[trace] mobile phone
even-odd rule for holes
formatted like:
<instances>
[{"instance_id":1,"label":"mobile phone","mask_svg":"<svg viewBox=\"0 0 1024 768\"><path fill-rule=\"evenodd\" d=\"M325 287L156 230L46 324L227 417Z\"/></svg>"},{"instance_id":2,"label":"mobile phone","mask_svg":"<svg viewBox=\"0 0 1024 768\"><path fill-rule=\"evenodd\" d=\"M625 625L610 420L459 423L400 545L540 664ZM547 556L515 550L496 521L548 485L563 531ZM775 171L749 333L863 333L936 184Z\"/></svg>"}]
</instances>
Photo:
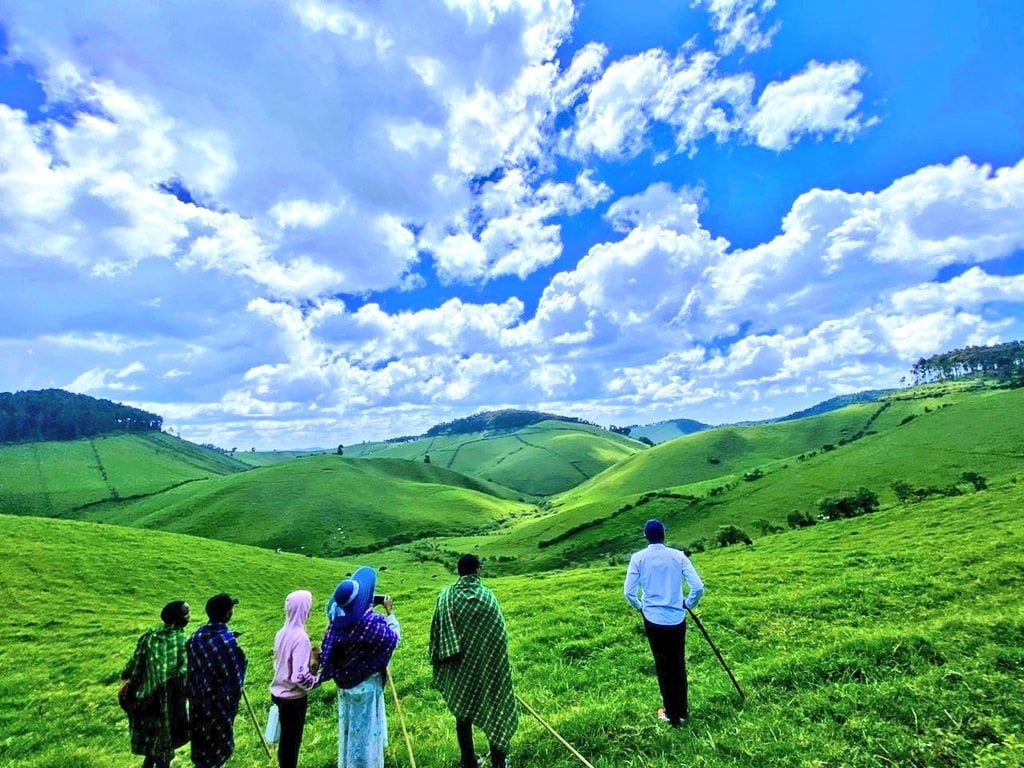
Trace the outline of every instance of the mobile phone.
<instances>
[{"instance_id":1,"label":"mobile phone","mask_svg":"<svg viewBox=\"0 0 1024 768\"><path fill-rule=\"evenodd\" d=\"M374 594L372 602L373 606L378 606L383 605L385 600L388 599L388 595Z\"/></svg>"}]
</instances>

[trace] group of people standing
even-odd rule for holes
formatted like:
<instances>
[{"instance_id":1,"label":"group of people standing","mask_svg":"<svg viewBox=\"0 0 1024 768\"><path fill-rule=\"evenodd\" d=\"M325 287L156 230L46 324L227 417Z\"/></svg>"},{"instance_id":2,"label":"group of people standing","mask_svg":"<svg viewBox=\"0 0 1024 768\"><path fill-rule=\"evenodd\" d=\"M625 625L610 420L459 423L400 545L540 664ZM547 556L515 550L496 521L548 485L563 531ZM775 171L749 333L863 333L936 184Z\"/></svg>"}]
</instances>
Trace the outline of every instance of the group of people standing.
<instances>
[{"instance_id":1,"label":"group of people standing","mask_svg":"<svg viewBox=\"0 0 1024 768\"><path fill-rule=\"evenodd\" d=\"M218 768L228 760L234 749L233 724L239 708L247 665L246 656L237 641L237 634L227 627L238 600L226 594L218 594L208 600L205 607L208 620L186 639L184 630L191 618L189 605L183 601L169 602L161 611L162 626L148 631L139 638L133 655L123 670L119 699L129 718L132 753L146 756L142 768L168 768L177 748L191 741L191 756L196 768Z\"/></svg>"},{"instance_id":2,"label":"group of people standing","mask_svg":"<svg viewBox=\"0 0 1024 768\"><path fill-rule=\"evenodd\" d=\"M337 684L338 768L382 768L388 739L384 691L391 657L400 642L401 631L390 596L375 594L377 573L364 566L337 585L327 606L328 626L321 647L312 645L307 629L314 598L308 590L296 590L285 597L285 623L275 636L271 698L279 713L278 761L281 768L297 767L310 690L329 680ZM144 633L122 675L121 703L129 715L132 752L146 757L142 768L168 768L177 748L192 740L191 755L196 768L220 768L234 750L233 727L244 685L246 662L235 633L226 628L237 600L220 594L206 603L209 620L186 641L184 629L190 620L189 606L180 600L167 604L161 613L162 626ZM431 625L430 654L435 683L455 718L462 768L479 768L473 742L473 726L480 727L488 739L491 768L506 768L508 747L518 722L504 619L493 593L480 582L480 561L475 555L465 555L457 562L458 580L441 591Z\"/></svg>"},{"instance_id":3,"label":"group of people standing","mask_svg":"<svg viewBox=\"0 0 1024 768\"><path fill-rule=\"evenodd\" d=\"M314 599L309 590L292 591L285 599L285 623L275 637L271 697L279 712L278 760L281 768L297 768L310 690L331 679L337 686L338 768L383 768L388 736L384 693L390 660L402 637L391 597L376 594L376 570L363 566L337 585L327 606L328 627L321 646L313 646L306 630ZM209 619L187 641L183 632L190 619L188 604L178 601L167 604L160 615L164 625L144 633L123 673L122 703L129 715L132 752L146 757L142 768L168 768L176 749L192 739L191 752L196 768L220 768L234 749L233 729L245 678L246 658L227 624L238 601L222 593L209 599L205 608ZM519 724L504 619L494 594L480 580L480 559L468 553L457 561L458 580L440 592L430 626L429 650L434 682L454 717L461 768L478 768L484 764L475 754L473 728L480 728L488 740L490 768L508 768L508 746ZM624 586L626 600L642 614L662 697L658 718L677 727L688 717L685 642L685 612L697 605L705 587L685 552L664 546L665 527L653 519L643 529L649 545L631 557Z\"/></svg>"}]
</instances>

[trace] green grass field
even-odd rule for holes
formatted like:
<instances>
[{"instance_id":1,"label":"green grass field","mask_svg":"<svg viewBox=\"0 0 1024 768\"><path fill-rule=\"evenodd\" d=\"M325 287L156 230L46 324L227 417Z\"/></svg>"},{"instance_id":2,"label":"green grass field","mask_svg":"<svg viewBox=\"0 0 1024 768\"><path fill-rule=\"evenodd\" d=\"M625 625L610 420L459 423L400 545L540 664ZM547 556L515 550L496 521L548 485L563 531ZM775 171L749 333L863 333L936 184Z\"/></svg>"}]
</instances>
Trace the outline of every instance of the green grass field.
<instances>
[{"instance_id":1,"label":"green grass field","mask_svg":"<svg viewBox=\"0 0 1024 768\"><path fill-rule=\"evenodd\" d=\"M890 484L896 479L917 487L974 489L960 481L964 471L974 471L995 483L1013 474L1024 460L1024 420L1012 416L1024 411L1024 390L990 390L937 384L898 392L881 402L858 404L822 415L784 423L710 430L632 453L576 487L534 505L509 487L449 470L437 459L357 459L328 452L279 460L239 473L242 461L166 436L130 436L65 443L42 443L0 448L0 512L57 516L167 530L306 554L335 556L394 547L410 557L437 562L470 546L491 558L496 572L511 574L613 561L628 553L644 520L660 516L681 543L712 542L720 525L736 524L757 540L765 524L783 527L790 511L814 514L821 499L851 493L863 485L878 494L885 508L898 504ZM547 421L513 434L517 438L578 455L581 444L593 446L593 428ZM498 439L451 444L479 470L489 459L532 477L541 465L526 451L488 454L502 444ZM553 475L560 478L564 466L551 461Z\"/></svg>"},{"instance_id":2,"label":"green grass field","mask_svg":"<svg viewBox=\"0 0 1024 768\"><path fill-rule=\"evenodd\" d=\"M42 442L0 446L0 510L7 513L75 517L83 508L110 500L125 499L154 494L201 479L241 472L249 468L238 460L162 433L136 433L60 442Z\"/></svg>"},{"instance_id":3,"label":"green grass field","mask_svg":"<svg viewBox=\"0 0 1024 768\"><path fill-rule=\"evenodd\" d=\"M688 640L692 718L680 732L662 728L654 717L658 692L642 630L621 596L623 566L604 566L508 577L485 576L507 614L517 692L597 768L702 766L861 767L893 766L1007 768L1024 764L1024 524L1024 478L1019 473L970 496L938 499L760 539L753 548L728 548L694 556L709 589L699 613L748 695L742 704L700 634L691 626ZM451 768L457 757L452 722L430 681L426 645L435 594L450 578L438 564L413 562L396 552L332 562L172 534L79 522L0 515L0 586L3 597L0 692L0 765L22 768L121 768L140 762L128 754L127 728L115 701L118 674L139 633L152 624L163 602L183 597L200 613L205 596L224 589L242 598L233 622L250 657L248 696L261 714L266 710L273 635L281 624L283 595L295 588L310 588L319 608L337 581L358 564L386 565L379 588L394 595L404 637L392 665L418 767ZM310 768L331 767L337 738L331 686L313 693L301 764ZM580 763L525 713L510 755L515 766L569 768ZM267 765L251 723L237 721L238 748L231 767L260 768ZM391 736L387 765L409 766L393 703L389 697ZM323 627L314 619L310 634L318 636ZM190 765L183 749L175 765Z\"/></svg>"},{"instance_id":4,"label":"green grass field","mask_svg":"<svg viewBox=\"0 0 1024 768\"><path fill-rule=\"evenodd\" d=\"M399 443L365 443L345 447L345 455L360 458L399 458L421 462L429 455L431 463L505 486L527 497L549 496L576 486L645 447L638 441L591 426L557 421L545 421L511 432L442 436Z\"/></svg>"},{"instance_id":5,"label":"green grass field","mask_svg":"<svg viewBox=\"0 0 1024 768\"><path fill-rule=\"evenodd\" d=\"M492 530L530 508L509 498L511 491L432 465L392 459L366 461L325 454L289 461L231 476L196 482L133 503L96 505L79 515L79 519L164 530L307 554L332 555L376 549L425 537Z\"/></svg>"},{"instance_id":6,"label":"green grass field","mask_svg":"<svg viewBox=\"0 0 1024 768\"><path fill-rule=\"evenodd\" d=\"M960 480L964 471L974 471L994 482L1012 476L1024 463L1024 418L1024 390L967 391L947 388L927 387L899 394L888 402L856 405L820 416L778 424L715 429L678 439L630 457L590 481L552 499L548 514L526 517L497 536L471 541L488 555L509 557L506 571L594 562L627 551L646 518L661 517L682 544L711 539L721 525L736 524L758 539L758 520L784 527L787 515L794 510L814 514L822 498L846 495L863 486L878 494L884 507L898 504L890 484L897 479L918 487L946 487L959 483L966 494L973 491ZM656 490L698 498L697 503L669 496L642 499ZM753 481L742 478L756 469L764 475Z\"/></svg>"}]
</instances>

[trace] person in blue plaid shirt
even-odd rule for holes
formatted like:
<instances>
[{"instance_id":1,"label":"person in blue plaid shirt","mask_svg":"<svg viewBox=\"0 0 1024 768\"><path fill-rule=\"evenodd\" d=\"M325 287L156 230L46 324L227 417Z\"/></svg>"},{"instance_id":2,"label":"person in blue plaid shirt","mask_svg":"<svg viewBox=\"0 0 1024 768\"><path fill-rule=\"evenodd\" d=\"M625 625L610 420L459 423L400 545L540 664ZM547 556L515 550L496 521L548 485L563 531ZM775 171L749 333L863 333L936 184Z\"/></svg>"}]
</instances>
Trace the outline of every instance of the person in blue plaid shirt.
<instances>
[{"instance_id":1,"label":"person in blue plaid shirt","mask_svg":"<svg viewBox=\"0 0 1024 768\"><path fill-rule=\"evenodd\" d=\"M207 600L206 609L209 622L199 627L187 642L188 662L188 696L193 727L191 753L196 768L218 768L228 761L234 749L233 723L238 712L247 665L246 656L238 644L235 633L226 626L238 601L226 594L219 594Z\"/></svg>"}]
</instances>

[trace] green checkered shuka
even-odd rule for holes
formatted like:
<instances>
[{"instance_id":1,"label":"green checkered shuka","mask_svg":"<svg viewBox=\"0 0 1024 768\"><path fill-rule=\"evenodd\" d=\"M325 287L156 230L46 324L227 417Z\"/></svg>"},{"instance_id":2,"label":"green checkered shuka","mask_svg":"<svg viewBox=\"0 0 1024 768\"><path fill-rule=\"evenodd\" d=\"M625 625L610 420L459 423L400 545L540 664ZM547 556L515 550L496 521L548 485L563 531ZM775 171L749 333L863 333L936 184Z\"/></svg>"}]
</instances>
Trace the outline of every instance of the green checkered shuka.
<instances>
[{"instance_id":1,"label":"green checkered shuka","mask_svg":"<svg viewBox=\"0 0 1024 768\"><path fill-rule=\"evenodd\" d=\"M502 614L493 593L481 583L479 575L466 575L441 591L432 621L430 637L430 652L434 682L456 720L469 720L484 731L492 748L507 752L509 743L518 725L518 716L508 655L508 638Z\"/></svg>"}]
</instances>

